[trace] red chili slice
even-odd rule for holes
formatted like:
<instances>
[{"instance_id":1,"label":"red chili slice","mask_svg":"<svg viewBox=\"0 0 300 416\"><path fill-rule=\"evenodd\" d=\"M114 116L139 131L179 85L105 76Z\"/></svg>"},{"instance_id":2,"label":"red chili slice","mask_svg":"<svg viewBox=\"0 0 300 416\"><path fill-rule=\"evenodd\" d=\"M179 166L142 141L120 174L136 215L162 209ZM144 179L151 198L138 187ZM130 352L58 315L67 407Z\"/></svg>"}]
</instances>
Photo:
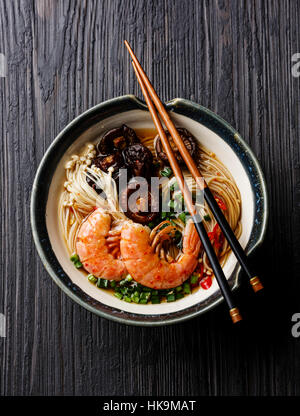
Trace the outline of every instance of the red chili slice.
<instances>
[{"instance_id":1,"label":"red chili slice","mask_svg":"<svg viewBox=\"0 0 300 416\"><path fill-rule=\"evenodd\" d=\"M200 286L205 290L209 289L211 287L212 283L212 278L211 276L207 276L203 278L200 282Z\"/></svg>"},{"instance_id":2,"label":"red chili slice","mask_svg":"<svg viewBox=\"0 0 300 416\"><path fill-rule=\"evenodd\" d=\"M215 237L214 240L214 244L216 249L219 250L221 246L221 239L222 233L220 228L218 224L216 224L214 228L214 233Z\"/></svg>"},{"instance_id":3,"label":"red chili slice","mask_svg":"<svg viewBox=\"0 0 300 416\"><path fill-rule=\"evenodd\" d=\"M222 209L223 211L227 210L227 207L224 201L218 197L215 197L215 199L218 204L221 210Z\"/></svg>"},{"instance_id":4,"label":"red chili slice","mask_svg":"<svg viewBox=\"0 0 300 416\"><path fill-rule=\"evenodd\" d=\"M211 241L213 241L214 246L218 252L224 243L224 236L218 224L216 224L213 229L213 231L208 233L208 235Z\"/></svg>"}]
</instances>

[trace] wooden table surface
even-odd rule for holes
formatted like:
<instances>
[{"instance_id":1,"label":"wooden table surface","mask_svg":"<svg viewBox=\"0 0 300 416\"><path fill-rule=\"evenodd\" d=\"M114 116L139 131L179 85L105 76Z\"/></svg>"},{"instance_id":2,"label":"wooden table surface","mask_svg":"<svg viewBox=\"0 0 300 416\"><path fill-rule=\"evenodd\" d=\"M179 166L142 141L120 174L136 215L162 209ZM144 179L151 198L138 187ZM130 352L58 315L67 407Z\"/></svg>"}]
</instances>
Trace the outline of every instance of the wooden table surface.
<instances>
[{"instance_id":1,"label":"wooden table surface","mask_svg":"<svg viewBox=\"0 0 300 416\"><path fill-rule=\"evenodd\" d=\"M300 311L299 293L300 239L300 124L299 119L300 79L292 76L292 56L300 51L300 0L152 0L9 0L0 0L0 51L7 59L7 75L0 79L1 184L0 189L1 247L0 312L6 315L6 338L0 338L0 395L300 395L300 340L291 336L291 316ZM95 316L72 301L52 282L38 256L32 239L29 210L31 189L37 167L44 153L57 134L76 116L92 106L107 99L129 93L141 96L123 41L129 40L163 100L181 97L193 100L214 111L234 126L251 146L261 164L267 181L270 203L269 225L265 243L254 258L265 284L265 298L258 300L245 283L238 292L239 303L245 318L241 328L233 327L223 304L208 314L179 325L157 328L143 328L120 325Z\"/></svg>"}]
</instances>

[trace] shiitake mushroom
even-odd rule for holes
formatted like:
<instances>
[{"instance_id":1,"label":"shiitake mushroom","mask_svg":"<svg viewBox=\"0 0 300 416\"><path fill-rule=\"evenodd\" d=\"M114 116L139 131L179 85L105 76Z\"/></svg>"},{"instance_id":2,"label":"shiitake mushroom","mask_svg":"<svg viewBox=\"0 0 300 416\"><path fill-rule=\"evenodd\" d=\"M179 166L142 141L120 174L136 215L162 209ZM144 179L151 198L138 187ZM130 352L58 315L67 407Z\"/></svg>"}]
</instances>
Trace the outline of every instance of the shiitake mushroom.
<instances>
[{"instance_id":1,"label":"shiitake mushroom","mask_svg":"<svg viewBox=\"0 0 300 416\"><path fill-rule=\"evenodd\" d=\"M102 171L107 172L110 167L114 167L114 172L119 170L120 168L125 167L124 161L122 155L121 151L117 151L109 155L100 155L96 157L92 160L92 165L94 165L102 170Z\"/></svg>"},{"instance_id":2,"label":"shiitake mushroom","mask_svg":"<svg viewBox=\"0 0 300 416\"><path fill-rule=\"evenodd\" d=\"M126 216L136 222L144 225L149 223L153 221L158 215L159 207L159 201L155 195L149 191L149 186L145 189L144 193L139 195L135 201L129 201L130 196L136 191L140 190L140 183L132 179L128 184L126 188L120 193L120 204ZM151 212L148 211L152 208Z\"/></svg>"},{"instance_id":3,"label":"shiitake mushroom","mask_svg":"<svg viewBox=\"0 0 300 416\"><path fill-rule=\"evenodd\" d=\"M128 147L123 151L123 155L125 164L130 170L133 176L139 176L147 178L151 176L150 175L152 170L153 160L153 156L151 151L145 146L141 144L135 144Z\"/></svg>"},{"instance_id":4,"label":"shiitake mushroom","mask_svg":"<svg viewBox=\"0 0 300 416\"><path fill-rule=\"evenodd\" d=\"M126 147L135 143L139 143L139 140L134 130L124 124L120 127L112 129L105 133L100 141L97 146L97 153L96 157L92 160L92 164L99 168L105 172L108 172L108 167L113 167L114 169L112 176L114 180L118 181L119 175L119 170L126 168L122 152ZM91 179L87 178L87 183L91 186L99 193L101 190L95 185Z\"/></svg>"},{"instance_id":5,"label":"shiitake mushroom","mask_svg":"<svg viewBox=\"0 0 300 416\"><path fill-rule=\"evenodd\" d=\"M93 165L99 168L103 171L107 173L109 168L111 167L114 169L112 174L112 178L116 181L118 181L120 174L120 169L126 169L126 168L122 154L120 151L116 151L116 152L106 156L101 155L96 157L92 160L92 165Z\"/></svg>"},{"instance_id":6,"label":"shiitake mushroom","mask_svg":"<svg viewBox=\"0 0 300 416\"><path fill-rule=\"evenodd\" d=\"M116 151L120 151L124 150L128 146L140 142L134 130L124 124L121 127L115 128L106 132L98 144L97 149L100 155L108 155Z\"/></svg>"},{"instance_id":7,"label":"shiitake mushroom","mask_svg":"<svg viewBox=\"0 0 300 416\"><path fill-rule=\"evenodd\" d=\"M106 133L97 145L97 156L92 160L92 164L101 169L102 171L107 172L110 167L114 169L112 176L114 180L118 181L120 176L120 169L127 169L128 177L137 176L144 177L148 179L150 178L153 167L153 156L151 151L145 146L141 144L134 130L124 124L120 127L111 130ZM91 179L87 178L87 182L99 193L100 191ZM149 212L146 216L142 215L141 223L146 223L152 221L147 219ZM131 192L132 185L126 190ZM151 219L153 216L151 213ZM151 194L149 194L150 199Z\"/></svg>"},{"instance_id":8,"label":"shiitake mushroom","mask_svg":"<svg viewBox=\"0 0 300 416\"><path fill-rule=\"evenodd\" d=\"M188 151L192 157L196 154L196 140L190 132L184 128L177 128L178 131ZM157 135L154 140L155 142L155 147L157 155L166 165L170 165L166 154L164 151L159 135ZM180 154L178 149L168 131L166 131L168 138L176 158L179 164L183 165L184 162Z\"/></svg>"},{"instance_id":9,"label":"shiitake mushroom","mask_svg":"<svg viewBox=\"0 0 300 416\"><path fill-rule=\"evenodd\" d=\"M130 145L138 143L140 143L140 141L135 132L133 129L124 124L122 127L123 129L123 135L129 144Z\"/></svg>"}]
</instances>

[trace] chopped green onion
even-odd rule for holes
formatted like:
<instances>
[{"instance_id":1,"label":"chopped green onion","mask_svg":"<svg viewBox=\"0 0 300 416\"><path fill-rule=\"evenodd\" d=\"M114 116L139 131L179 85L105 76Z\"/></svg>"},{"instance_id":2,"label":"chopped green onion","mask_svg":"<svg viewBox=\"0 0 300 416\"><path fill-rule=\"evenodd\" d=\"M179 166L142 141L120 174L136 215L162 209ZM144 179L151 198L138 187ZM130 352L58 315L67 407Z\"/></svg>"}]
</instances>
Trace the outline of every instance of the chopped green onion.
<instances>
[{"instance_id":1,"label":"chopped green onion","mask_svg":"<svg viewBox=\"0 0 300 416\"><path fill-rule=\"evenodd\" d=\"M101 278L97 279L97 287L100 288L101 286L101 279L99 279Z\"/></svg>"},{"instance_id":2,"label":"chopped green onion","mask_svg":"<svg viewBox=\"0 0 300 416\"><path fill-rule=\"evenodd\" d=\"M75 261L77 262L74 262L75 267L78 269L83 267L82 263L79 261Z\"/></svg>"},{"instance_id":3,"label":"chopped green onion","mask_svg":"<svg viewBox=\"0 0 300 416\"><path fill-rule=\"evenodd\" d=\"M184 202L184 198L181 192L179 192L174 195L174 199L175 199L180 202Z\"/></svg>"},{"instance_id":4,"label":"chopped green onion","mask_svg":"<svg viewBox=\"0 0 300 416\"><path fill-rule=\"evenodd\" d=\"M86 277L88 277L88 280L92 283L96 283L98 280L98 278L97 278L91 274L90 274Z\"/></svg>"},{"instance_id":5,"label":"chopped green onion","mask_svg":"<svg viewBox=\"0 0 300 416\"><path fill-rule=\"evenodd\" d=\"M122 294L118 292L114 292L114 296L115 296L119 299L121 300L123 296Z\"/></svg>"},{"instance_id":6,"label":"chopped green onion","mask_svg":"<svg viewBox=\"0 0 300 416\"><path fill-rule=\"evenodd\" d=\"M175 220L176 216L174 212L162 212L161 215L161 219L165 219L170 220L172 218L174 218Z\"/></svg>"},{"instance_id":7,"label":"chopped green onion","mask_svg":"<svg viewBox=\"0 0 300 416\"><path fill-rule=\"evenodd\" d=\"M70 258L71 261L74 262L74 263L79 261L79 257L78 254L74 253L76 254L73 254Z\"/></svg>"},{"instance_id":8,"label":"chopped green onion","mask_svg":"<svg viewBox=\"0 0 300 416\"><path fill-rule=\"evenodd\" d=\"M176 300L178 300L184 297L184 294L182 293L176 293Z\"/></svg>"},{"instance_id":9,"label":"chopped green onion","mask_svg":"<svg viewBox=\"0 0 300 416\"><path fill-rule=\"evenodd\" d=\"M197 283L199 278L198 275L192 275L190 279L190 283L192 284L196 284Z\"/></svg>"},{"instance_id":10,"label":"chopped green onion","mask_svg":"<svg viewBox=\"0 0 300 416\"><path fill-rule=\"evenodd\" d=\"M183 287L184 293L188 294L192 293L191 292L190 284L187 282L186 281L183 285Z\"/></svg>"},{"instance_id":11,"label":"chopped green onion","mask_svg":"<svg viewBox=\"0 0 300 416\"><path fill-rule=\"evenodd\" d=\"M168 206L172 209L174 209L175 205L175 201L174 200L170 200L168 203Z\"/></svg>"},{"instance_id":12,"label":"chopped green onion","mask_svg":"<svg viewBox=\"0 0 300 416\"><path fill-rule=\"evenodd\" d=\"M142 292L140 296L140 299L146 299L148 300L150 298L151 294L150 292Z\"/></svg>"},{"instance_id":13,"label":"chopped green onion","mask_svg":"<svg viewBox=\"0 0 300 416\"><path fill-rule=\"evenodd\" d=\"M133 280L132 276L128 275L120 282L112 281L105 279L98 279L91 274L87 276L91 282L96 283L97 286L101 288L114 288L114 295L119 299L129 303L142 304L148 304L149 302L153 304L160 304L164 298L168 302L172 302L184 298L185 295L191 293L191 288L190 283L194 283L198 282L198 275L196 274L192 275L189 281L184 282L183 284L172 289L161 289L163 290L152 289L141 284Z\"/></svg>"},{"instance_id":14,"label":"chopped green onion","mask_svg":"<svg viewBox=\"0 0 300 416\"><path fill-rule=\"evenodd\" d=\"M172 174L173 173L171 168L169 167L168 167L164 168L164 169L160 171L160 175L166 177L170 177Z\"/></svg>"},{"instance_id":15,"label":"chopped green onion","mask_svg":"<svg viewBox=\"0 0 300 416\"><path fill-rule=\"evenodd\" d=\"M128 282L131 282L133 279L131 275L129 274L128 274L125 279L127 283Z\"/></svg>"},{"instance_id":16,"label":"chopped green onion","mask_svg":"<svg viewBox=\"0 0 300 416\"><path fill-rule=\"evenodd\" d=\"M179 186L176 180L171 186L170 184L170 188L169 186L170 191L174 191L179 190Z\"/></svg>"},{"instance_id":17,"label":"chopped green onion","mask_svg":"<svg viewBox=\"0 0 300 416\"><path fill-rule=\"evenodd\" d=\"M204 215L204 217L203 217L205 221L211 221L211 219L210 215L206 214L208 215Z\"/></svg>"},{"instance_id":18,"label":"chopped green onion","mask_svg":"<svg viewBox=\"0 0 300 416\"><path fill-rule=\"evenodd\" d=\"M139 303L140 299L139 296L132 296L132 298L131 298L134 303Z\"/></svg>"},{"instance_id":19,"label":"chopped green onion","mask_svg":"<svg viewBox=\"0 0 300 416\"><path fill-rule=\"evenodd\" d=\"M175 294L169 294L171 295L167 295L166 300L167 298L167 302L171 302L175 301Z\"/></svg>"},{"instance_id":20,"label":"chopped green onion","mask_svg":"<svg viewBox=\"0 0 300 416\"><path fill-rule=\"evenodd\" d=\"M186 216L185 212L183 212L179 214L178 218L185 224L186 222Z\"/></svg>"},{"instance_id":21,"label":"chopped green onion","mask_svg":"<svg viewBox=\"0 0 300 416\"><path fill-rule=\"evenodd\" d=\"M102 287L107 289L109 286L109 280L105 279L102 279L102 283L101 281L102 285Z\"/></svg>"}]
</instances>

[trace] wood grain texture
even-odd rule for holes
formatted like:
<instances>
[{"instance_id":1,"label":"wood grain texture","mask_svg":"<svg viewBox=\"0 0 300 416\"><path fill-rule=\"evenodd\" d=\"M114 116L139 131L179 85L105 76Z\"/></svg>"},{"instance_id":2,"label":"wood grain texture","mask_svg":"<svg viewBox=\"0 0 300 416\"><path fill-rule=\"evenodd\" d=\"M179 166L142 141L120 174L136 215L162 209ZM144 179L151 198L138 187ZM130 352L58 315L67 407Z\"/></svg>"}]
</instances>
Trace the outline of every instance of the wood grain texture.
<instances>
[{"instance_id":1,"label":"wood grain texture","mask_svg":"<svg viewBox=\"0 0 300 416\"><path fill-rule=\"evenodd\" d=\"M299 297L300 235L300 128L299 116L300 80L291 75L292 55L300 51L300 0L152 0L10 0L0 0L0 52L6 55L8 66L7 78L0 78L0 133L2 141L0 180L1 251L0 310L7 317L7 338L0 338L0 395L300 395L300 340L291 336L291 314L300 311ZM57 288L44 269L34 247L29 218L30 193L36 169L45 151L59 131L78 114L101 101L127 93L141 95L123 43L124 38L128 39L163 100L181 97L196 101L216 112L234 126L254 150L265 172L270 199L270 215L268 233L264 246L254 257L266 285L265 300L258 300L244 284L238 294L240 306L246 319L242 328L233 328L223 305L207 315L176 326L160 328L137 328L124 326L96 317L73 302Z\"/></svg>"}]
</instances>

